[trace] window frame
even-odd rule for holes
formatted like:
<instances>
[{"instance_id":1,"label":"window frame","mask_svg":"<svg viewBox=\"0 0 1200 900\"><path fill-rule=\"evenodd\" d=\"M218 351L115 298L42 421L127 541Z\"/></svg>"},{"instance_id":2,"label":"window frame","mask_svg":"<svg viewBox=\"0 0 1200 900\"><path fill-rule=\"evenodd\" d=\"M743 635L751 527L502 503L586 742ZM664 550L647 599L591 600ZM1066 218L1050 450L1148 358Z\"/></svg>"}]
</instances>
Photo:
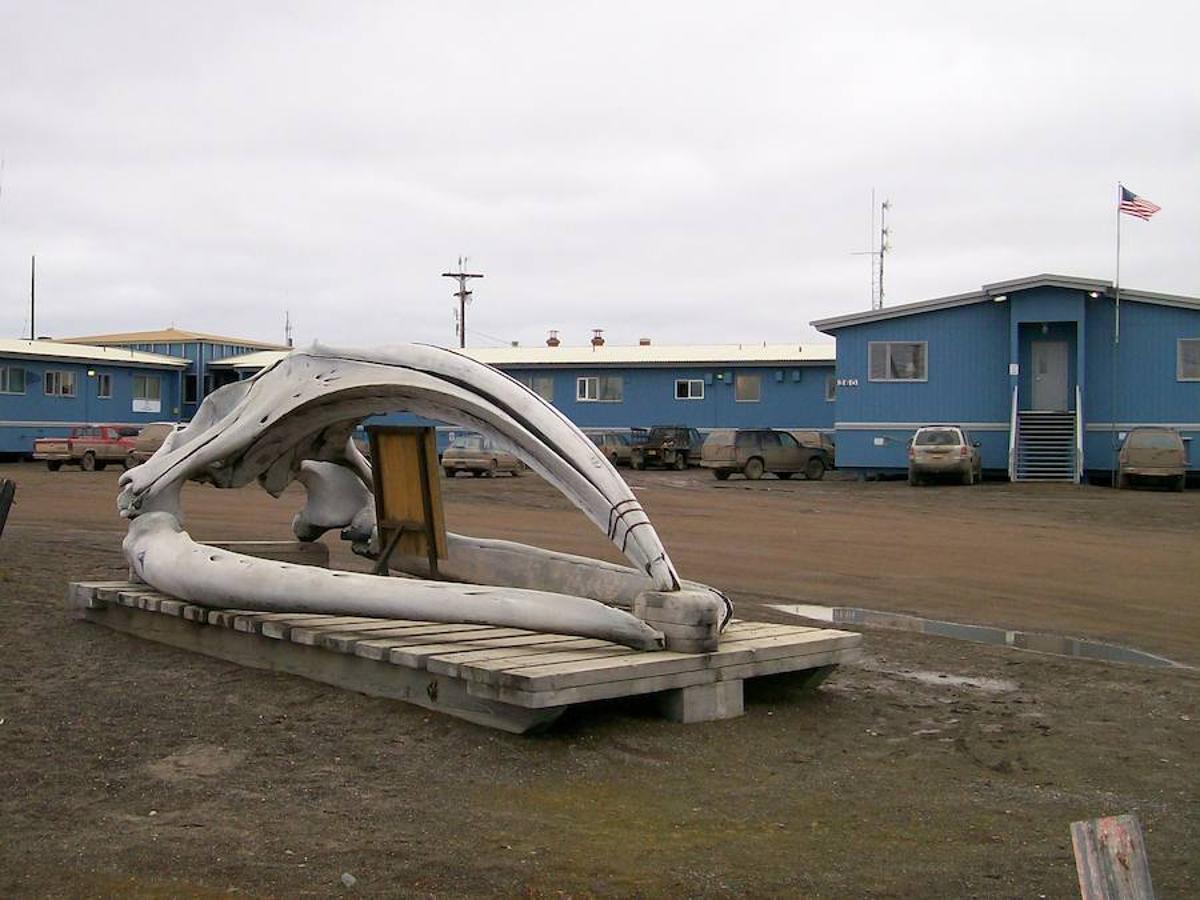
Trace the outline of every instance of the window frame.
<instances>
[{"instance_id":1,"label":"window frame","mask_svg":"<svg viewBox=\"0 0 1200 900\"><path fill-rule=\"evenodd\" d=\"M674 380L674 400L687 401L703 400L705 396L705 384L702 378L683 378ZM681 396L680 391L680 385L686 386L685 395ZM698 395L694 392L698 386L699 391Z\"/></svg>"},{"instance_id":2,"label":"window frame","mask_svg":"<svg viewBox=\"0 0 1200 900\"><path fill-rule=\"evenodd\" d=\"M596 403L623 403L623 376L617 375L603 375L601 376L577 376L576 402ZM604 381L610 387L615 383L617 396L604 398Z\"/></svg>"},{"instance_id":3,"label":"window frame","mask_svg":"<svg viewBox=\"0 0 1200 900\"><path fill-rule=\"evenodd\" d=\"M760 374L756 373L735 373L734 378L734 399L736 403L756 403L761 402L762 390L762 378ZM739 396L743 379L748 384L754 382L756 395L752 398L743 398Z\"/></svg>"},{"instance_id":4,"label":"window frame","mask_svg":"<svg viewBox=\"0 0 1200 900\"><path fill-rule=\"evenodd\" d=\"M49 396L67 398L75 398L77 393L75 372L69 370L49 369L44 372L43 386L44 395ZM70 391L66 390L69 385Z\"/></svg>"},{"instance_id":5,"label":"window frame","mask_svg":"<svg viewBox=\"0 0 1200 900\"><path fill-rule=\"evenodd\" d=\"M1200 382L1200 336L1191 338L1177 338L1177 382ZM1194 344L1196 348L1196 367L1194 376L1186 374L1184 367L1184 344Z\"/></svg>"},{"instance_id":6,"label":"window frame","mask_svg":"<svg viewBox=\"0 0 1200 900\"><path fill-rule=\"evenodd\" d=\"M836 402L837 386L837 378L836 374L831 374L826 376L824 390L824 398L826 402Z\"/></svg>"},{"instance_id":7,"label":"window frame","mask_svg":"<svg viewBox=\"0 0 1200 900\"><path fill-rule=\"evenodd\" d=\"M139 400L152 402L157 401L161 403L162 399L162 378L158 375L138 373L133 375L132 388L132 398L135 402ZM150 396L144 393L139 396L139 382L146 387L153 383L156 387L155 396Z\"/></svg>"},{"instance_id":8,"label":"window frame","mask_svg":"<svg viewBox=\"0 0 1200 900\"><path fill-rule=\"evenodd\" d=\"M868 358L867 363L868 381L875 383L927 383L929 379L928 341L910 340L893 340L889 341L868 341ZM872 365L873 348L877 346L885 347L884 370L889 373L892 369L891 361L892 355L891 346L900 345L918 346L922 348L920 356L923 370L921 377L906 378L892 377L876 377Z\"/></svg>"},{"instance_id":9,"label":"window frame","mask_svg":"<svg viewBox=\"0 0 1200 900\"><path fill-rule=\"evenodd\" d=\"M113 395L112 390L112 377L111 373L105 373L101 372L96 374L97 384L97 399L112 399Z\"/></svg>"},{"instance_id":10,"label":"window frame","mask_svg":"<svg viewBox=\"0 0 1200 900\"><path fill-rule=\"evenodd\" d=\"M18 396L26 394L28 383L28 370L22 366L8 365L0 366L0 394ZM21 379L21 390L12 390L13 372L19 372Z\"/></svg>"}]
</instances>

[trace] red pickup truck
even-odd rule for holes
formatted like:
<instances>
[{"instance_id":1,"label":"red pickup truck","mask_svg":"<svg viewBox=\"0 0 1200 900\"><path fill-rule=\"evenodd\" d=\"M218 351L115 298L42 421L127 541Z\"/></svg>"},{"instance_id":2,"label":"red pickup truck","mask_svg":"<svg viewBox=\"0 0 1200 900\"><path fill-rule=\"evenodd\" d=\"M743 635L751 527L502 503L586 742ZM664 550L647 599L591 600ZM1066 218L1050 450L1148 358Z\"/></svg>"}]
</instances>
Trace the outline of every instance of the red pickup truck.
<instances>
[{"instance_id":1,"label":"red pickup truck","mask_svg":"<svg viewBox=\"0 0 1200 900\"><path fill-rule=\"evenodd\" d=\"M33 456L34 460L44 460L51 471L57 471L65 464L78 464L84 471L103 470L109 462L118 463L127 468L133 464L130 454L134 448L139 430L137 426L96 425L74 427L66 438L43 438L35 440Z\"/></svg>"}]
</instances>

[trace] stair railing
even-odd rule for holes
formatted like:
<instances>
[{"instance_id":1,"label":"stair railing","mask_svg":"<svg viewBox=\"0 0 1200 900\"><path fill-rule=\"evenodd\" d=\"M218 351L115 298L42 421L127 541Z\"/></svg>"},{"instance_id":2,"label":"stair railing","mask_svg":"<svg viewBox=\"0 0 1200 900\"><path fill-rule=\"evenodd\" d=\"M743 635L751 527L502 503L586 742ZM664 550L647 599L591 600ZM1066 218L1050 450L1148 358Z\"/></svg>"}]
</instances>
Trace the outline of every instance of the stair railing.
<instances>
[{"instance_id":1,"label":"stair railing","mask_svg":"<svg viewBox=\"0 0 1200 900\"><path fill-rule=\"evenodd\" d=\"M1075 465L1074 482L1078 484L1082 483L1083 469L1083 425L1082 398L1080 386L1076 385L1075 448Z\"/></svg>"},{"instance_id":2,"label":"stair railing","mask_svg":"<svg viewBox=\"0 0 1200 900\"><path fill-rule=\"evenodd\" d=\"M1012 391L1012 399L1010 417L1010 426L1008 456L1008 474L1010 482L1016 480L1017 470L1017 442L1018 420L1018 386L1014 385Z\"/></svg>"}]
</instances>

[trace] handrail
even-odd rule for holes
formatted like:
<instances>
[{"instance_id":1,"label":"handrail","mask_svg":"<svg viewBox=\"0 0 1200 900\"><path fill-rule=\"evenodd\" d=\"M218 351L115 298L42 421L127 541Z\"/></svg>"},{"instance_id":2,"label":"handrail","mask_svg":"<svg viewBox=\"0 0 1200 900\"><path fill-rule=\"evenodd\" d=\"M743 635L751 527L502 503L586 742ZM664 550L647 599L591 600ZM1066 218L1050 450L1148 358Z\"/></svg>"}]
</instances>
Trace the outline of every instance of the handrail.
<instances>
[{"instance_id":1,"label":"handrail","mask_svg":"<svg viewBox=\"0 0 1200 900\"><path fill-rule=\"evenodd\" d=\"M1083 475L1083 420L1081 387L1076 384L1076 417L1075 428L1076 432L1075 451L1075 484L1081 484Z\"/></svg>"},{"instance_id":2,"label":"handrail","mask_svg":"<svg viewBox=\"0 0 1200 900\"><path fill-rule=\"evenodd\" d=\"M1012 401L1010 417L1010 427L1008 457L1008 474L1010 482L1016 480L1017 466L1017 454L1016 450L1017 444L1018 402L1018 386L1014 385L1012 391Z\"/></svg>"}]
</instances>

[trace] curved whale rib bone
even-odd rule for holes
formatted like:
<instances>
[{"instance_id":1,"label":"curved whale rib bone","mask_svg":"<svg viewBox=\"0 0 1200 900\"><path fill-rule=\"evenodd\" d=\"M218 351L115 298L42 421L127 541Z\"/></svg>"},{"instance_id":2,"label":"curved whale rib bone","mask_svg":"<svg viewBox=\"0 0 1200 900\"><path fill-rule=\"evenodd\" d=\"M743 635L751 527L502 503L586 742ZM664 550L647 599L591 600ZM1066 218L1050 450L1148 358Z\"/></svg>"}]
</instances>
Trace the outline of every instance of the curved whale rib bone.
<instances>
[{"instance_id":1,"label":"curved whale rib bone","mask_svg":"<svg viewBox=\"0 0 1200 900\"><path fill-rule=\"evenodd\" d=\"M427 613L435 621L476 621L611 638L636 647L655 646L661 635L636 617L595 601L613 602L613 588L567 593L553 590L568 570L606 577L620 586L618 605L628 607L632 586L656 592L677 592L684 586L639 501L595 445L561 413L521 383L457 353L419 344L368 351L314 348L291 353L252 378L217 390L204 401L191 423L171 436L150 460L122 475L118 509L131 521L125 554L151 585L195 602L256 608L326 611L373 608L412 618ZM514 577L503 587L396 579L257 562L193 543L181 526L180 489L188 478L234 488L255 480L277 497L295 479L305 485L309 500L292 525L298 537L309 540L334 527L359 545L368 543L375 523L370 468L349 437L362 419L398 410L480 431L511 451L556 487L602 530L634 568L614 573L595 561L550 565L531 547L523 559L548 576L546 584Z\"/></svg>"}]
</instances>

